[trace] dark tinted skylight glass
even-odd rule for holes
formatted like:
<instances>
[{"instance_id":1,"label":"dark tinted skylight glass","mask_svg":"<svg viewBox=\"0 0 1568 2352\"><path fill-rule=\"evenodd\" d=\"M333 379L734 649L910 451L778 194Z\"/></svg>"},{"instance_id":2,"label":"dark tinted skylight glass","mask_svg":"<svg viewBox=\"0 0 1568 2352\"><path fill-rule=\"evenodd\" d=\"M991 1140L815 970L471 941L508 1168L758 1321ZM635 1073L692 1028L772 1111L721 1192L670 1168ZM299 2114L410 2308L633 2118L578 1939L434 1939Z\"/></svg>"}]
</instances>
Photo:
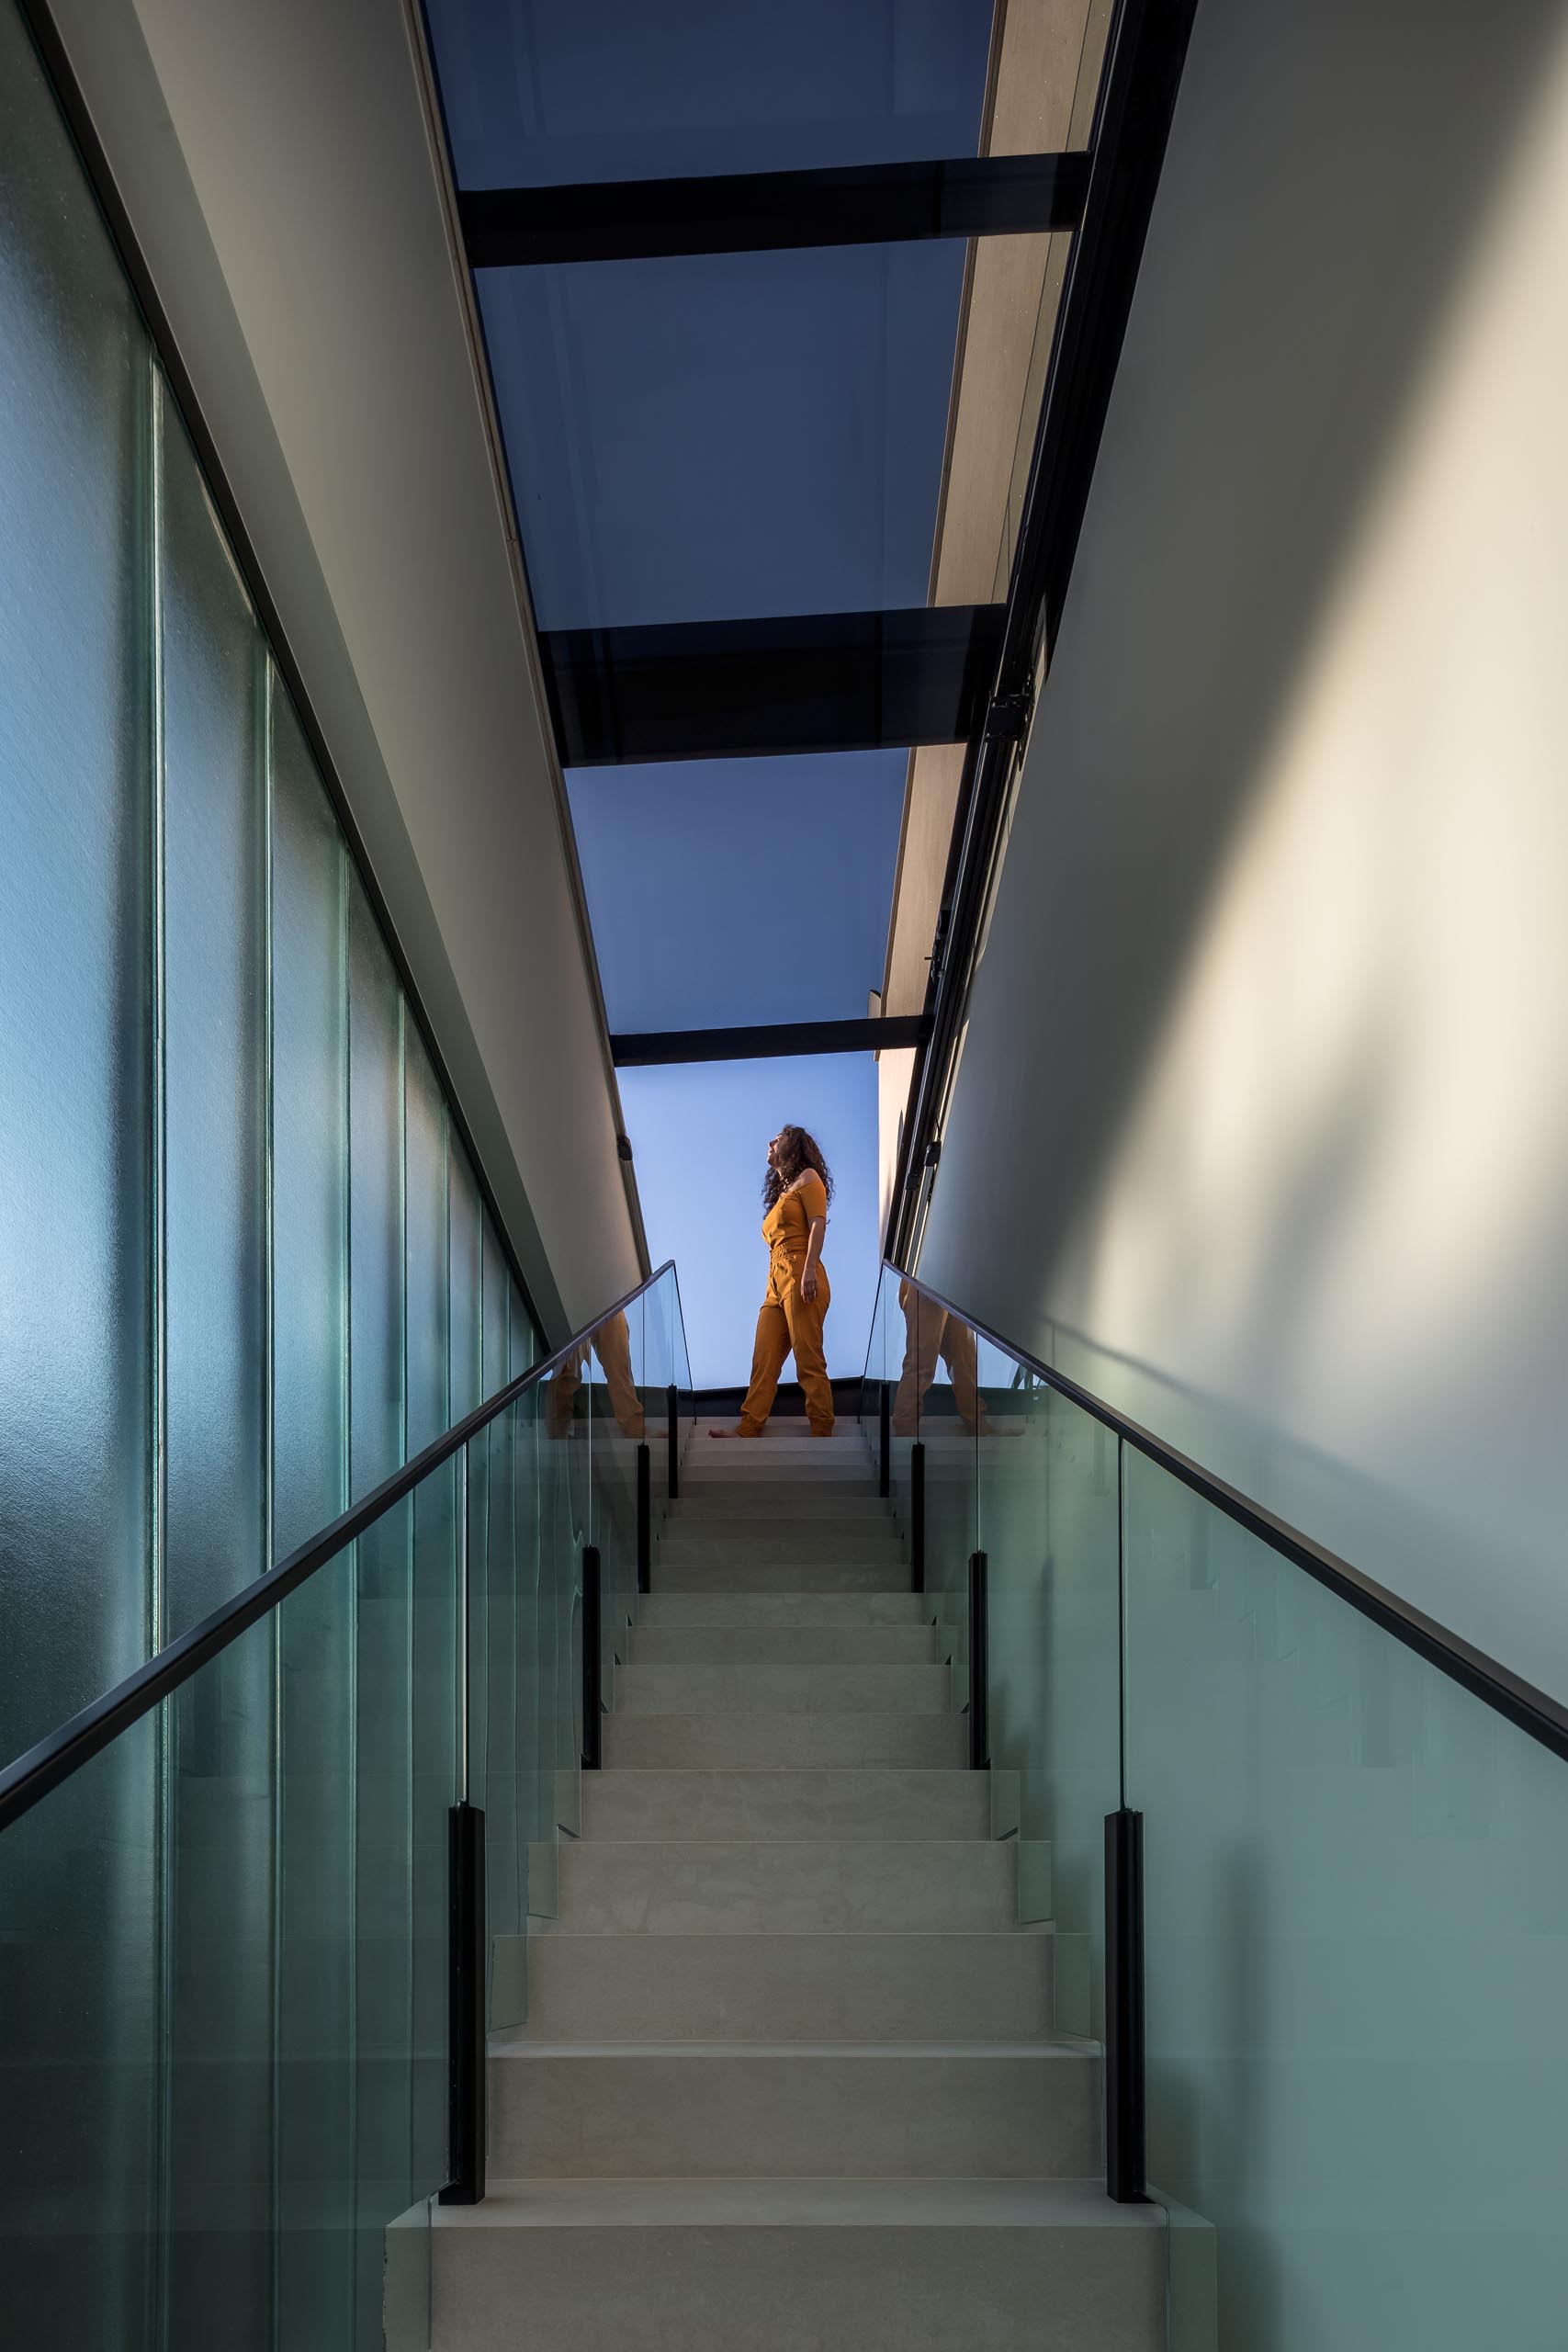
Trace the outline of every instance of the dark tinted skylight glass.
<instances>
[{"instance_id":1,"label":"dark tinted skylight glass","mask_svg":"<svg viewBox=\"0 0 1568 2352\"><path fill-rule=\"evenodd\" d=\"M865 1016L868 991L881 987L908 755L895 752L579 770L568 775L574 826L610 1026L619 1033Z\"/></svg>"},{"instance_id":2,"label":"dark tinted skylight glass","mask_svg":"<svg viewBox=\"0 0 1568 2352\"><path fill-rule=\"evenodd\" d=\"M993 0L429 0L429 17L459 186L474 188L782 169L953 156L977 151Z\"/></svg>"},{"instance_id":3,"label":"dark tinted skylight glass","mask_svg":"<svg viewBox=\"0 0 1568 2352\"><path fill-rule=\"evenodd\" d=\"M955 241L479 272L479 295L538 623L545 629L913 605L926 602L965 249Z\"/></svg>"}]
</instances>

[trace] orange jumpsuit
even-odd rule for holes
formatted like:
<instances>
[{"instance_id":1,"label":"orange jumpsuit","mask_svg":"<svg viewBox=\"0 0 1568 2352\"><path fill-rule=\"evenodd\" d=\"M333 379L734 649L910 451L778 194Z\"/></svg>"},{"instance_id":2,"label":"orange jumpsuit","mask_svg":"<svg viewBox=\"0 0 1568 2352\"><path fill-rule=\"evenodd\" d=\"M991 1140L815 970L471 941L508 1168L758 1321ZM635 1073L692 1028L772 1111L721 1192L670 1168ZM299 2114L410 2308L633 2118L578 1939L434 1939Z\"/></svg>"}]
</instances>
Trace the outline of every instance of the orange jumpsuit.
<instances>
[{"instance_id":1,"label":"orange jumpsuit","mask_svg":"<svg viewBox=\"0 0 1568 2352\"><path fill-rule=\"evenodd\" d=\"M762 1232L770 1251L767 1294L759 1314L750 1388L741 1411L739 1429L742 1436L760 1437L772 1407L784 1360L793 1351L812 1432L826 1435L834 1428L834 1408L823 1347L823 1321L831 1297L824 1266L818 1264L816 1299L808 1305L800 1295L800 1276L807 1253L810 1227L815 1219L827 1217L827 1193L821 1179L809 1168L781 1197L763 1220Z\"/></svg>"},{"instance_id":2,"label":"orange jumpsuit","mask_svg":"<svg viewBox=\"0 0 1568 2352\"><path fill-rule=\"evenodd\" d=\"M939 1357L948 1366L960 1420L968 1431L985 1433L990 1429L979 1402L977 1385L977 1345L973 1329L903 1280L898 1294L906 1322L907 1341L903 1367L893 1407L892 1425L895 1434L912 1437L919 1433L920 1407L933 1382Z\"/></svg>"}]
</instances>

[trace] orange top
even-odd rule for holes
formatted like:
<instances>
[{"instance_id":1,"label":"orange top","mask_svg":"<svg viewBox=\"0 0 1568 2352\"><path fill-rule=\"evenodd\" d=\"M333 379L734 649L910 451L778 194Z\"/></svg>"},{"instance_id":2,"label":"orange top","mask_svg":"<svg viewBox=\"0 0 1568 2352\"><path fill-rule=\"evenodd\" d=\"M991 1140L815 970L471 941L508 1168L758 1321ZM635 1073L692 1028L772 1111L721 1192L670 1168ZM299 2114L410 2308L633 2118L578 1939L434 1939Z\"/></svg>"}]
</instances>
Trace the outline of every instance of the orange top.
<instances>
[{"instance_id":1,"label":"orange top","mask_svg":"<svg viewBox=\"0 0 1568 2352\"><path fill-rule=\"evenodd\" d=\"M761 1230L774 1261L782 1257L793 1267L804 1261L808 1247L810 1224L818 1218L826 1218L828 1204L825 1185L815 1170L808 1168L783 1194L764 1218Z\"/></svg>"}]
</instances>

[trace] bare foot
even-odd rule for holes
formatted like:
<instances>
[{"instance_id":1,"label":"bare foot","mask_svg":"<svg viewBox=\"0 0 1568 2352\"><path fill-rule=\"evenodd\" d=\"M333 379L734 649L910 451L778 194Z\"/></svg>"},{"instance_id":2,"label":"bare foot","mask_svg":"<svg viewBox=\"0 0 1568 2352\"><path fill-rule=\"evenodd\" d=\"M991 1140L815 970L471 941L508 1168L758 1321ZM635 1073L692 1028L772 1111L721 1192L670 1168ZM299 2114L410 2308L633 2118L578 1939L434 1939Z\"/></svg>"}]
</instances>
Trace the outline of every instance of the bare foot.
<instances>
[{"instance_id":1,"label":"bare foot","mask_svg":"<svg viewBox=\"0 0 1568 2352\"><path fill-rule=\"evenodd\" d=\"M737 1429L709 1427L708 1435L713 1439L740 1438L744 1433Z\"/></svg>"}]
</instances>

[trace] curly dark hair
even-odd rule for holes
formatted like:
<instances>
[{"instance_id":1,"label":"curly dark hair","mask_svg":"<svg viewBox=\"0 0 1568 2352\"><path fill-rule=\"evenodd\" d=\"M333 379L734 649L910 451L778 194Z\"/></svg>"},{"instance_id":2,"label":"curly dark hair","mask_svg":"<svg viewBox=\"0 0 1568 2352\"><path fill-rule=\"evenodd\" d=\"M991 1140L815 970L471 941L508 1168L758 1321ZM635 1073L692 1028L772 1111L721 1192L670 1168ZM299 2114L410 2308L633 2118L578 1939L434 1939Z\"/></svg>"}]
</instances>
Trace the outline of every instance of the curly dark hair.
<instances>
[{"instance_id":1,"label":"curly dark hair","mask_svg":"<svg viewBox=\"0 0 1568 2352\"><path fill-rule=\"evenodd\" d=\"M800 1125L786 1125L780 1129L780 1148L776 1164L769 1165L762 1190L764 1212L770 1211L808 1167L819 1175L829 1203L833 1194L833 1181L821 1151L812 1136Z\"/></svg>"}]
</instances>

